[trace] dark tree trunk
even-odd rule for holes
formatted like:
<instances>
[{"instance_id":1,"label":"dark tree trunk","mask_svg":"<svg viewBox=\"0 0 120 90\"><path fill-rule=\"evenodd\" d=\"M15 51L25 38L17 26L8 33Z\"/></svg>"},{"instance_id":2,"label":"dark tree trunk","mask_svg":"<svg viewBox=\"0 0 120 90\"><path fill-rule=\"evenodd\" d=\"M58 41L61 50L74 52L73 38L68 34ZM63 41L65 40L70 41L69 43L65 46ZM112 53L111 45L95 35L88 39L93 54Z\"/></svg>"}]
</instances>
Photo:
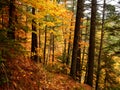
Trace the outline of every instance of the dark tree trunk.
<instances>
[{"instance_id":1,"label":"dark tree trunk","mask_svg":"<svg viewBox=\"0 0 120 90\"><path fill-rule=\"evenodd\" d=\"M70 32L68 45L68 49L66 59L66 65L69 65L70 61L71 51L71 41L70 43L71 39L71 29Z\"/></svg>"},{"instance_id":2,"label":"dark tree trunk","mask_svg":"<svg viewBox=\"0 0 120 90\"><path fill-rule=\"evenodd\" d=\"M39 28L39 37L38 44L39 42L38 46L39 50L39 54L41 54L41 30ZM38 63L41 63L41 55L39 55L38 59ZM40 27L40 22L39 25Z\"/></svg>"},{"instance_id":3,"label":"dark tree trunk","mask_svg":"<svg viewBox=\"0 0 120 90\"><path fill-rule=\"evenodd\" d=\"M95 51L95 36L96 22L96 17L97 5L97 1L96 0L92 0L92 5L91 14L91 18L90 29L90 33L89 46L88 59L88 69L87 73L88 72L86 85L87 84L91 86L93 86L93 75L94 61L94 57L95 53L94 55Z\"/></svg>"},{"instance_id":4,"label":"dark tree trunk","mask_svg":"<svg viewBox=\"0 0 120 90\"><path fill-rule=\"evenodd\" d=\"M105 10L105 6L106 0L104 0L103 9L103 13L102 22L102 26L101 35L100 46L99 50L98 63L97 71L96 80L96 90L99 90L99 84L98 86L100 77L100 72L101 60L102 48L104 35L104 22Z\"/></svg>"},{"instance_id":5,"label":"dark tree trunk","mask_svg":"<svg viewBox=\"0 0 120 90\"><path fill-rule=\"evenodd\" d=\"M88 24L88 20L89 20L87 16L86 28L85 34L85 38L84 41L86 42L87 41L88 31L88 26L89 28ZM85 54L86 54L86 46L84 44L83 51L81 60L82 62L82 66L83 66Z\"/></svg>"},{"instance_id":6,"label":"dark tree trunk","mask_svg":"<svg viewBox=\"0 0 120 90\"><path fill-rule=\"evenodd\" d=\"M47 62L50 61L51 57L52 45L52 33L50 33L50 38L48 50L47 60L46 58Z\"/></svg>"},{"instance_id":7,"label":"dark tree trunk","mask_svg":"<svg viewBox=\"0 0 120 90\"><path fill-rule=\"evenodd\" d=\"M36 27L36 23L34 19L32 21L32 32L33 30L32 35L32 43L31 47L32 59L36 61L37 61L38 57L37 52L37 36L36 31L37 33ZM32 14L35 15L35 8L32 8Z\"/></svg>"},{"instance_id":8,"label":"dark tree trunk","mask_svg":"<svg viewBox=\"0 0 120 90\"><path fill-rule=\"evenodd\" d=\"M66 61L66 53L67 41L65 37L64 41L64 45L63 56L63 63L67 62Z\"/></svg>"},{"instance_id":9,"label":"dark tree trunk","mask_svg":"<svg viewBox=\"0 0 120 90\"><path fill-rule=\"evenodd\" d=\"M77 57L76 70L76 74L78 75L76 75L78 79L79 82L81 82L81 50L80 47L77 53Z\"/></svg>"},{"instance_id":10,"label":"dark tree trunk","mask_svg":"<svg viewBox=\"0 0 120 90\"><path fill-rule=\"evenodd\" d=\"M76 72L80 83L81 81L81 77L82 71L81 73L82 69L81 71L82 67L81 60L81 44L80 44L82 41L82 28L80 28L79 36L78 40L79 38L79 48L77 54L77 59ZM83 10L84 12L83 8L84 9L84 0L83 1L83 3L80 4L83 4L82 6L81 17L80 15L81 19L84 17ZM84 21L80 20L80 26L83 26L83 22Z\"/></svg>"},{"instance_id":11,"label":"dark tree trunk","mask_svg":"<svg viewBox=\"0 0 120 90\"><path fill-rule=\"evenodd\" d=\"M54 61L54 34L52 33L50 33L50 43L48 51L48 56L47 60L52 60L53 63ZM52 50L52 54L51 52ZM54 31L54 28L53 29Z\"/></svg>"},{"instance_id":12,"label":"dark tree trunk","mask_svg":"<svg viewBox=\"0 0 120 90\"><path fill-rule=\"evenodd\" d=\"M85 40L84 40L86 43L88 34L88 29L89 25L88 27L89 22L89 18L87 17L86 27L85 36ZM82 65L81 67L83 68L84 61L85 57L84 59L86 52L86 46L84 44L83 50L82 61L81 59L82 63L81 61ZM86 70L84 83L86 83L87 79L87 69L88 69L86 64L85 68L86 66Z\"/></svg>"},{"instance_id":13,"label":"dark tree trunk","mask_svg":"<svg viewBox=\"0 0 120 90\"><path fill-rule=\"evenodd\" d=\"M77 6L76 19L75 26L74 39L73 46L72 59L71 67L70 74L75 80L76 78L76 70L77 62L77 58L79 47L79 40L80 30L80 26L81 24L80 19L82 18L83 14L82 15L83 11L83 6L84 0L78 0L77 2Z\"/></svg>"},{"instance_id":14,"label":"dark tree trunk","mask_svg":"<svg viewBox=\"0 0 120 90\"><path fill-rule=\"evenodd\" d=\"M54 55L55 49L54 51L55 48L54 43L54 39L55 37L53 33L52 34L52 62L54 62Z\"/></svg>"},{"instance_id":15,"label":"dark tree trunk","mask_svg":"<svg viewBox=\"0 0 120 90\"><path fill-rule=\"evenodd\" d=\"M44 46L43 59L44 60L43 63L44 65L46 61L46 49L47 37L47 26L45 26L45 35Z\"/></svg>"},{"instance_id":16,"label":"dark tree trunk","mask_svg":"<svg viewBox=\"0 0 120 90\"><path fill-rule=\"evenodd\" d=\"M3 16L4 12L3 9L1 12L2 16L1 20L2 18L1 26L2 24L2 30L4 27L4 19L3 21L4 15Z\"/></svg>"},{"instance_id":17,"label":"dark tree trunk","mask_svg":"<svg viewBox=\"0 0 120 90\"><path fill-rule=\"evenodd\" d=\"M15 7L14 3L15 5L15 0L10 0L9 7L9 26L8 24L9 29L7 33L7 37L10 39L15 39Z\"/></svg>"}]
</instances>

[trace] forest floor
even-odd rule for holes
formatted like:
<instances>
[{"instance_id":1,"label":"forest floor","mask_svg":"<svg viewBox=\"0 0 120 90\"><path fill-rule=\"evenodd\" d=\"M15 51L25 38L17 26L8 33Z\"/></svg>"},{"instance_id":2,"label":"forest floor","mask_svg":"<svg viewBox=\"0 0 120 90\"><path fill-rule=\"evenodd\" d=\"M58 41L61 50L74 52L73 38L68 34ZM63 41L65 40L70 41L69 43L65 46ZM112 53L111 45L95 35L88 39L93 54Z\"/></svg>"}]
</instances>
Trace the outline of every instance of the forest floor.
<instances>
[{"instance_id":1,"label":"forest floor","mask_svg":"<svg viewBox=\"0 0 120 90\"><path fill-rule=\"evenodd\" d=\"M88 85L82 84L79 83L75 81L68 75L62 74L58 69L58 72L53 72L55 71L51 69L55 67L50 68L52 67L49 65L46 67L41 64L38 64L34 62L29 59L14 59L16 60L11 60L7 61L7 63L2 65L3 71L1 75L3 74L4 77L9 79L6 82L6 83L0 85L0 90L92 90Z\"/></svg>"}]
</instances>

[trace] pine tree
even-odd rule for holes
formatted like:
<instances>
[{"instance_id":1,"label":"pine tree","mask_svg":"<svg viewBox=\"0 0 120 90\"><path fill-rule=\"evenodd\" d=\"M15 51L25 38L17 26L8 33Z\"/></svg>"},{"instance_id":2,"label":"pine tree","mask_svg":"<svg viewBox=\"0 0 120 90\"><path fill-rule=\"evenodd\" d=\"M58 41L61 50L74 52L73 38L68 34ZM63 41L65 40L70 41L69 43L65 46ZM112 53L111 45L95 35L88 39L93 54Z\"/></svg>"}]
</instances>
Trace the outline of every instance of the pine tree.
<instances>
[{"instance_id":1,"label":"pine tree","mask_svg":"<svg viewBox=\"0 0 120 90\"><path fill-rule=\"evenodd\" d=\"M100 89L99 88L99 84L98 86L100 77L100 72L101 60L102 48L103 44L104 32L104 26L105 22L104 24L105 11L106 0L104 0L103 4L103 8L102 21L102 26L101 35L100 46L99 51L98 62L97 71L96 75L97 73L96 78L96 90Z\"/></svg>"},{"instance_id":2,"label":"pine tree","mask_svg":"<svg viewBox=\"0 0 120 90\"><path fill-rule=\"evenodd\" d=\"M89 86L93 86L93 74L94 62L95 48L95 36L96 22L96 18L97 4L97 0L92 0L91 16L90 29L90 33L89 46L88 59L88 63L87 76L87 80L86 84L91 85Z\"/></svg>"},{"instance_id":3,"label":"pine tree","mask_svg":"<svg viewBox=\"0 0 120 90\"><path fill-rule=\"evenodd\" d=\"M77 73L76 71L77 69L76 70L77 66L77 59L79 47L79 41L80 31L81 29L80 28L81 22L80 21L83 15L82 13L83 9L83 6L84 0L78 0L77 2L77 6L76 19L75 25L74 38L73 46L72 59L71 67L70 74L75 80L76 78Z\"/></svg>"}]
</instances>

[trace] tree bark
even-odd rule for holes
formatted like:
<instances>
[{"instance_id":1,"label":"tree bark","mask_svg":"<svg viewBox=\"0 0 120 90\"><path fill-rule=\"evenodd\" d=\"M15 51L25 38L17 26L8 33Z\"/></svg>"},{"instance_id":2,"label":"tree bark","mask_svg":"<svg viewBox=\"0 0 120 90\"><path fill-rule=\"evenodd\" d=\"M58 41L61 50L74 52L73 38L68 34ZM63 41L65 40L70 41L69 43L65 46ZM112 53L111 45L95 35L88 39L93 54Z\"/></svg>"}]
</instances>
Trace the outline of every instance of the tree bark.
<instances>
[{"instance_id":1,"label":"tree bark","mask_svg":"<svg viewBox=\"0 0 120 90\"><path fill-rule=\"evenodd\" d=\"M71 41L70 43L71 39L71 29L70 32L69 38L68 47L66 59L66 65L69 65L70 61L71 51Z\"/></svg>"},{"instance_id":2,"label":"tree bark","mask_svg":"<svg viewBox=\"0 0 120 90\"><path fill-rule=\"evenodd\" d=\"M64 41L64 45L63 56L63 63L67 62L66 61L66 51L67 43L67 39L65 37Z\"/></svg>"},{"instance_id":3,"label":"tree bark","mask_svg":"<svg viewBox=\"0 0 120 90\"><path fill-rule=\"evenodd\" d=\"M7 33L7 37L10 39L15 39L15 7L14 3L15 5L15 0L10 0L9 7L9 26L8 24L9 29Z\"/></svg>"},{"instance_id":4,"label":"tree bark","mask_svg":"<svg viewBox=\"0 0 120 90\"><path fill-rule=\"evenodd\" d=\"M54 51L55 48L55 44L54 46L55 40L54 41L55 37L53 33L52 34L52 62L54 62L54 60L55 54L54 56L55 49Z\"/></svg>"},{"instance_id":5,"label":"tree bark","mask_svg":"<svg viewBox=\"0 0 120 90\"><path fill-rule=\"evenodd\" d=\"M80 19L82 18L83 14L82 15L83 8L83 4L84 0L78 0L77 2L77 6L76 19L75 25L74 38L73 46L72 59L71 67L70 74L75 80L76 78L76 73L77 59L77 55L79 48L79 40L80 30L80 26L81 24Z\"/></svg>"},{"instance_id":6,"label":"tree bark","mask_svg":"<svg viewBox=\"0 0 120 90\"><path fill-rule=\"evenodd\" d=\"M92 88L93 84L93 74L94 62L95 48L95 36L96 22L96 17L97 5L97 1L96 0L92 0L92 5L91 14L91 18L90 29L90 33L89 46L88 59L88 69L87 73L88 71L87 80L86 84L90 85Z\"/></svg>"},{"instance_id":7,"label":"tree bark","mask_svg":"<svg viewBox=\"0 0 120 90\"><path fill-rule=\"evenodd\" d=\"M38 34L39 32L38 36L39 34L38 38L38 42L39 54L38 59L38 63L41 63L41 54L40 56L41 52L41 31L40 28ZM40 22L39 25L40 27Z\"/></svg>"},{"instance_id":8,"label":"tree bark","mask_svg":"<svg viewBox=\"0 0 120 90\"><path fill-rule=\"evenodd\" d=\"M86 53L87 55L86 51L87 49L85 45L84 44L83 51L81 60L82 66L81 66L83 69L84 62L85 60L84 61L85 57L84 59L85 55ZM84 41L86 42L88 38L87 39L88 35L88 32L89 28L88 30L89 26L88 23L89 25L89 18L87 17L86 27L85 36L85 40ZM87 66L88 65L85 66L86 70L84 83L86 83L87 79L87 68L88 70Z\"/></svg>"},{"instance_id":9,"label":"tree bark","mask_svg":"<svg viewBox=\"0 0 120 90\"><path fill-rule=\"evenodd\" d=\"M43 59L44 60L43 63L44 65L46 61L46 49L47 37L47 26L45 26L45 35L44 46Z\"/></svg>"},{"instance_id":10,"label":"tree bark","mask_svg":"<svg viewBox=\"0 0 120 90\"><path fill-rule=\"evenodd\" d=\"M37 52L37 33L36 35L37 32L36 27L36 23L34 18L32 21L32 43L31 47L32 59L36 61L37 61L38 57ZM35 15L35 8L32 7L32 14Z\"/></svg>"}]
</instances>

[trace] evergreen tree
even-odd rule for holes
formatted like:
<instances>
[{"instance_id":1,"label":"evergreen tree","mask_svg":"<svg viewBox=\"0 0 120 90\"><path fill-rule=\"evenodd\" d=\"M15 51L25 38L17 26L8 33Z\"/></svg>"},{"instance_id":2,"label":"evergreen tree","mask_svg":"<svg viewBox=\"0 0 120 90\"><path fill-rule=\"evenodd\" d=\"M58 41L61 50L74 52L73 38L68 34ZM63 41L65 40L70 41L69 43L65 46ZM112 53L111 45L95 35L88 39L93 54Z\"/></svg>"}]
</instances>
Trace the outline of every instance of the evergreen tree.
<instances>
[{"instance_id":1,"label":"evergreen tree","mask_svg":"<svg viewBox=\"0 0 120 90\"><path fill-rule=\"evenodd\" d=\"M82 12L83 14L83 6L84 0L78 0L77 2L77 6L76 19L75 25L74 38L73 46L72 59L71 67L70 74L74 79L76 79L77 71L76 73L77 67L77 59L78 57L77 58L78 54L79 46L79 42L80 38L79 40L80 34L80 29L81 31L80 26L82 22L80 21L83 15ZM80 68L80 67L79 66L79 68Z\"/></svg>"},{"instance_id":2,"label":"evergreen tree","mask_svg":"<svg viewBox=\"0 0 120 90\"><path fill-rule=\"evenodd\" d=\"M92 0L91 16L90 29L90 33L89 46L88 59L88 63L87 76L87 80L86 84L91 85L89 86L93 86L93 76L94 62L95 48L95 36L96 22L96 18L97 4L97 0Z\"/></svg>"}]
</instances>

